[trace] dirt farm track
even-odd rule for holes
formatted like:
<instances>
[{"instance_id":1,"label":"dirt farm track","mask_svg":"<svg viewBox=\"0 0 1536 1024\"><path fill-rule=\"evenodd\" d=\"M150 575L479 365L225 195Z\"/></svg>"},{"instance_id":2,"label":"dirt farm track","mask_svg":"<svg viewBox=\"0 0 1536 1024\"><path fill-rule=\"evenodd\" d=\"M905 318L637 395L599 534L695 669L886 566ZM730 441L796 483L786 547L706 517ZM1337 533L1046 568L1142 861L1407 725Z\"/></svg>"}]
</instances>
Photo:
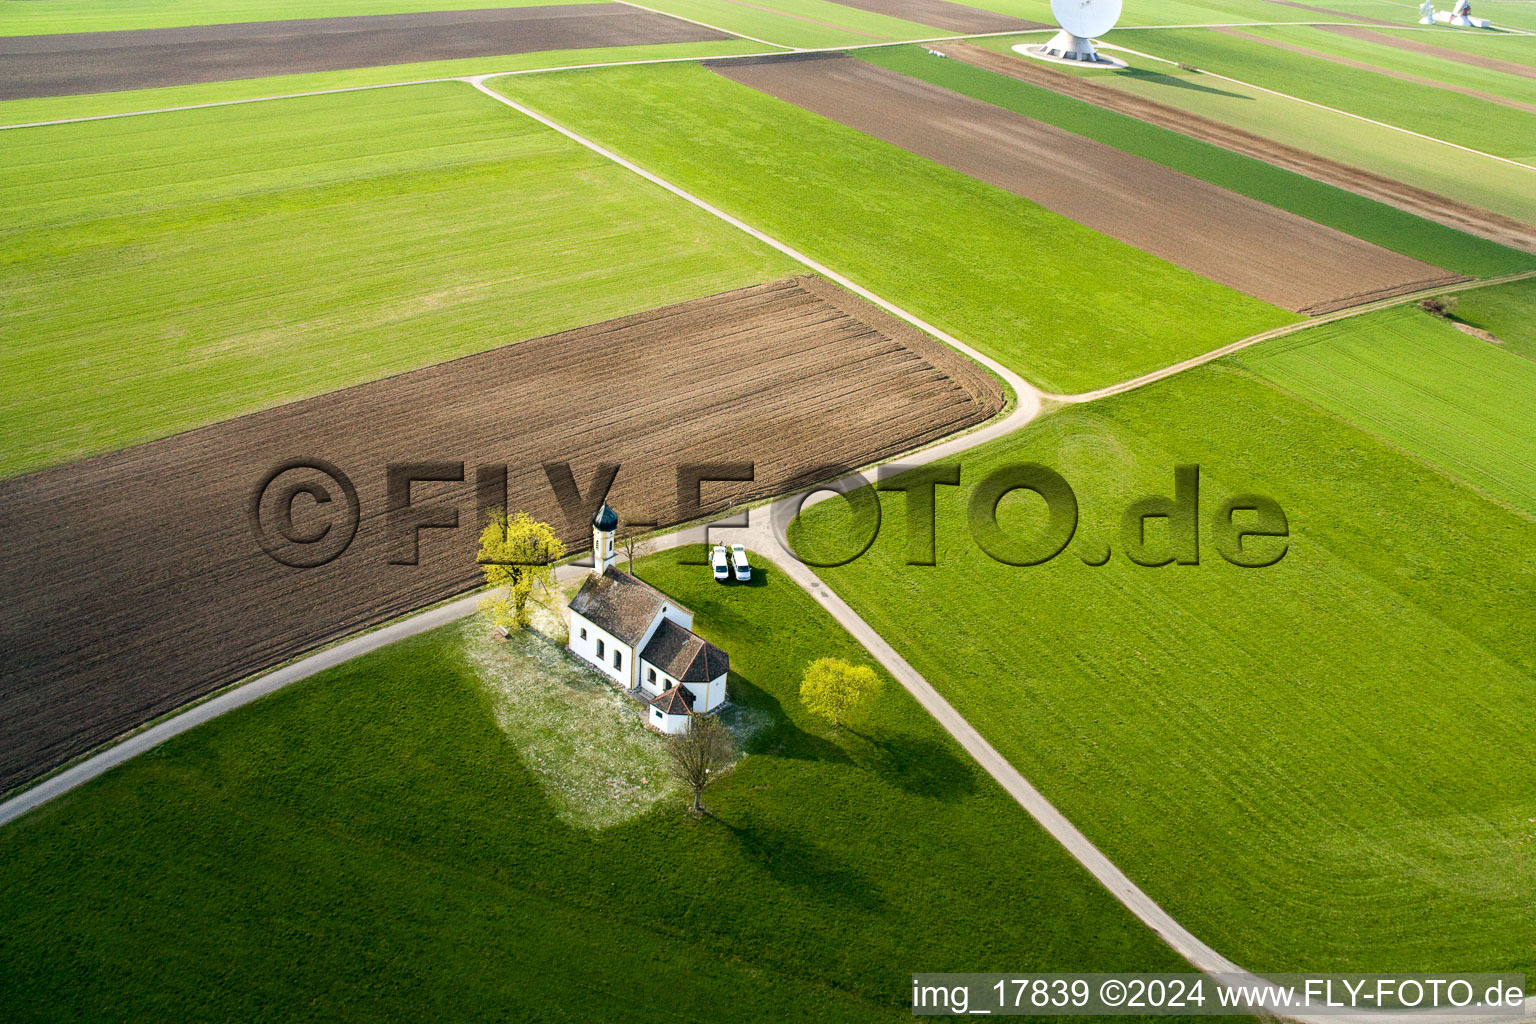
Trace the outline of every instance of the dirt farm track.
<instances>
[{"instance_id":1,"label":"dirt farm track","mask_svg":"<svg viewBox=\"0 0 1536 1024\"><path fill-rule=\"evenodd\" d=\"M8 599L0 608L0 791L9 790L105 740L203 694L340 636L476 586L477 507L502 502L478 487L477 466L506 465L508 504L554 524L573 550L587 547L590 508L564 515L541 463L566 461L585 501L598 500L590 486L599 463L620 464L609 499L627 521L676 522L678 465L705 462L754 462L753 482L702 486L705 510L789 490L815 467L864 465L984 421L1005 404L999 384L966 359L822 280L803 278L743 289L510 346L240 418L110 454L0 482L0 533ZM360 515L354 541L331 563L309 569L280 564L258 544L249 509L269 472L296 458L324 460L354 483ZM412 504L447 506L436 518L459 519L459 528L422 530L418 565L390 564L405 552L386 512L386 465L432 461L464 464L464 482L415 483ZM315 536L328 525L344 537L347 505L340 486L308 470L278 477L282 488L318 483L330 502L298 497L289 536ZM286 559L310 549L277 546Z\"/></svg>"},{"instance_id":2,"label":"dirt farm track","mask_svg":"<svg viewBox=\"0 0 1536 1024\"><path fill-rule=\"evenodd\" d=\"M539 7L294 20L178 28L0 38L0 100L106 92L427 61L498 56L548 50L730 39L724 33L628 5L597 3Z\"/></svg>"}]
</instances>

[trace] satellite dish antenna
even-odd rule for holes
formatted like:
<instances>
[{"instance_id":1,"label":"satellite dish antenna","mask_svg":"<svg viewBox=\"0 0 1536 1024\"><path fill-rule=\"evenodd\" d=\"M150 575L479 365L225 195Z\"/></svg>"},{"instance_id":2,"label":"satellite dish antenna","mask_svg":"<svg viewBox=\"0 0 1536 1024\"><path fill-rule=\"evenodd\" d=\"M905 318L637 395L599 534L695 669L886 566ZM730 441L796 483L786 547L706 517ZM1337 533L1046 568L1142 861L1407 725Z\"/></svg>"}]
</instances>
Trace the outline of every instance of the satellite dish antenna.
<instances>
[{"instance_id":1,"label":"satellite dish antenna","mask_svg":"<svg viewBox=\"0 0 1536 1024\"><path fill-rule=\"evenodd\" d=\"M1069 61L1124 68L1128 65L1124 61L1097 53L1091 41L1105 34L1116 24L1122 12L1122 0L1051 0L1051 9L1062 29L1045 44L1020 44L1013 47L1014 51L1025 55L1053 61Z\"/></svg>"}]
</instances>

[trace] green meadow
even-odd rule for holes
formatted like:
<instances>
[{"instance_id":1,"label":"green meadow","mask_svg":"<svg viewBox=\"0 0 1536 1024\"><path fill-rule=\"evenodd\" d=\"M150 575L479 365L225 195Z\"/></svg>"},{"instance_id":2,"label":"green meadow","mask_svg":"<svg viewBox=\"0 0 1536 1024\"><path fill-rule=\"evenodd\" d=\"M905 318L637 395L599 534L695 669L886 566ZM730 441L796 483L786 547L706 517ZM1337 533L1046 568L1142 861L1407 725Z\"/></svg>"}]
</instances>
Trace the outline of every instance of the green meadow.
<instances>
[{"instance_id":1,"label":"green meadow","mask_svg":"<svg viewBox=\"0 0 1536 1024\"><path fill-rule=\"evenodd\" d=\"M1465 481L1536 519L1536 364L1410 305L1320 326L1234 355L1233 361L1265 376L1287 390L1388 441L1459 481Z\"/></svg>"},{"instance_id":2,"label":"green meadow","mask_svg":"<svg viewBox=\"0 0 1536 1024\"><path fill-rule=\"evenodd\" d=\"M1536 255L1505 247L1267 163L1088 103L959 61L935 59L919 46L858 50L859 58L973 97L1109 145L1417 259L1470 276L1496 276L1536 267Z\"/></svg>"},{"instance_id":3,"label":"green meadow","mask_svg":"<svg viewBox=\"0 0 1536 1024\"><path fill-rule=\"evenodd\" d=\"M1343 113L1175 67L1171 64L1123 54L1133 66L1130 72L1082 71L1103 85L1210 118L1339 162L1355 166L1529 223L1536 223L1536 171L1474 154ZM1012 39L981 40L982 44L1005 52ZM1176 55L1159 47L1149 51L1175 59ZM1152 47L1162 33L1147 33Z\"/></svg>"},{"instance_id":4,"label":"green meadow","mask_svg":"<svg viewBox=\"0 0 1536 1024\"><path fill-rule=\"evenodd\" d=\"M1054 843L907 694L887 678L882 700L835 731L803 709L797 692L804 665L826 655L870 663L864 651L788 579L759 566L752 586L721 587L671 552L642 562L640 574L695 609L698 629L730 653L732 718L747 723L744 758L705 793L710 817L693 820L681 792L644 802L634 788L665 787L653 772L614 789L629 811L602 829L571 822L543 786L524 732L502 730L488 689L518 655L473 656L488 627L478 616L354 660L185 734L0 829L0 981L11 1022L110 1019L347 1020L906 1021L912 971L1175 971L1188 969ZM540 710L548 733L570 731L566 699L550 698Z\"/></svg>"},{"instance_id":5,"label":"green meadow","mask_svg":"<svg viewBox=\"0 0 1536 1024\"><path fill-rule=\"evenodd\" d=\"M1284 50L1264 43L1205 30L1115 31L1114 44L1187 64L1248 83L1495 155L1526 162L1536 156L1536 112L1507 108L1476 98Z\"/></svg>"},{"instance_id":6,"label":"green meadow","mask_svg":"<svg viewBox=\"0 0 1536 1024\"><path fill-rule=\"evenodd\" d=\"M477 0L475 5L468 5L462 0L328 0L321 6L310 0L49 0L45 3L7 2L0 6L0 36L111 31L299 19L464 10L469 6L484 8L536 7L554 4L595 2L591 0L518 0L514 3Z\"/></svg>"},{"instance_id":7,"label":"green meadow","mask_svg":"<svg viewBox=\"0 0 1536 1024\"><path fill-rule=\"evenodd\" d=\"M962 487L938 486L936 566L910 565L902 494L882 494L883 524L872 551L844 567L817 571L1075 824L1184 926L1247 968L1262 970L1432 970L1449 963L1525 972L1536 966L1530 894L1536 854L1536 635L1526 626L1536 591L1536 523L1422 460L1225 360L1119 396L1051 412L1018 434L962 458ZM1055 560L1031 567L1002 564L981 551L965 525L972 488L999 466L1041 462L1067 479L1080 507L1077 536ZM1121 520L1136 499L1174 493L1174 466L1199 465L1199 563L1150 567L1130 562ZM1265 568L1239 568L1219 555L1221 503L1244 493L1273 498L1288 520L1288 538L1249 537L1242 546L1249 561L1281 560ZM801 550L846 554L853 524L843 502L815 505L797 538ZM1045 527L1042 501L1019 491L1001 501L997 517L1005 535L1035 539ZM1172 553L1167 521L1151 519L1144 562ZM1236 513L1238 528L1258 526L1253 513Z\"/></svg>"},{"instance_id":8,"label":"green meadow","mask_svg":"<svg viewBox=\"0 0 1536 1024\"><path fill-rule=\"evenodd\" d=\"M1022 199L690 64L528 76L494 82L494 87L752 224L994 357L1048 391L1078 392L1118 382L1296 318L1077 224Z\"/></svg>"},{"instance_id":9,"label":"green meadow","mask_svg":"<svg viewBox=\"0 0 1536 1024\"><path fill-rule=\"evenodd\" d=\"M1536 280L1529 279L1458 294L1451 316L1475 328L1490 332L1508 351L1536 361Z\"/></svg>"},{"instance_id":10,"label":"green meadow","mask_svg":"<svg viewBox=\"0 0 1536 1024\"><path fill-rule=\"evenodd\" d=\"M11 474L158 437L224 418L516 341L792 273L799 266L702 212L458 82L8 132L0 152L0 227L8 241L0 261L1 329L11 340L0 353L0 473Z\"/></svg>"}]
</instances>

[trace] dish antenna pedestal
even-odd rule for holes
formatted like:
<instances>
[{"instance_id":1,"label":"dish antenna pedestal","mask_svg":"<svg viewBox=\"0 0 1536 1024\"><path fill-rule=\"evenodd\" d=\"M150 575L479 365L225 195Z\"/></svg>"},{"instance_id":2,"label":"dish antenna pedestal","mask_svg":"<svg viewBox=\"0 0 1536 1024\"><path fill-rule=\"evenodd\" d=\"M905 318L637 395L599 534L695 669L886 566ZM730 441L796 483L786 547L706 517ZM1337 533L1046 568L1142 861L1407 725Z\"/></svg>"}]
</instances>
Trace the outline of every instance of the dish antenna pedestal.
<instances>
[{"instance_id":1,"label":"dish antenna pedestal","mask_svg":"<svg viewBox=\"0 0 1536 1024\"><path fill-rule=\"evenodd\" d=\"M1091 41L1107 33L1118 20L1122 9L1122 0L1052 0L1051 9L1062 29L1045 44L1020 44L1012 47L1013 51L1031 57L1056 62L1068 62L1110 67L1124 68L1128 65L1122 60L1099 53Z\"/></svg>"}]
</instances>

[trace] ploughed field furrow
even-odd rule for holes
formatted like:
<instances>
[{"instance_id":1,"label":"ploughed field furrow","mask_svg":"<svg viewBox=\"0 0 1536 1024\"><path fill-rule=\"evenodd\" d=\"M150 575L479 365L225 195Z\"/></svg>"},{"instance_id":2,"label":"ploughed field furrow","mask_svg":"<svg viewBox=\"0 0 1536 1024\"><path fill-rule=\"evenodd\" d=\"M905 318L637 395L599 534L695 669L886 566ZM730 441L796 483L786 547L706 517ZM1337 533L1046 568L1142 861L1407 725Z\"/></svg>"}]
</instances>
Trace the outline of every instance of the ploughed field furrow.
<instances>
[{"instance_id":1,"label":"ploughed field furrow","mask_svg":"<svg viewBox=\"0 0 1536 1024\"><path fill-rule=\"evenodd\" d=\"M1318 314L1380 297L1451 283L1465 278L1142 158L1013 112L886 69L839 55L712 63L715 72L1025 198L1063 216L1221 284L1297 313Z\"/></svg>"},{"instance_id":2,"label":"ploughed field furrow","mask_svg":"<svg viewBox=\"0 0 1536 1024\"><path fill-rule=\"evenodd\" d=\"M474 562L482 502L501 504L478 490L477 466L506 466L507 505L554 524L573 551L587 546L595 469L604 462L620 464L609 499L629 521L679 522L677 467L687 463L752 462L752 482L704 484L703 512L712 512L893 455L987 420L1004 405L1000 385L968 360L826 282L805 278L757 286L512 345L0 483L7 602L0 606L0 789L11 788L107 739L200 695L348 633L472 588L482 578ZM253 496L269 471L296 458L325 460L354 482L360 511L355 540L331 562L309 569L280 564L258 545L250 515ZM421 531L418 564L392 564L408 553L386 515L386 468L390 463L463 462L464 481L416 483L411 503L456 509L459 527ZM302 494L293 501L293 537L346 529L342 489L312 471L279 476L278 485L317 482L330 503ZM567 463L585 501L567 517L547 478L544 463ZM278 542L284 558L310 560L319 548ZM274 490L261 522L274 534Z\"/></svg>"},{"instance_id":3,"label":"ploughed field furrow","mask_svg":"<svg viewBox=\"0 0 1536 1024\"><path fill-rule=\"evenodd\" d=\"M1186 135L1392 206L1443 225L1514 248L1536 253L1536 227L1403 182L1317 155L1208 118L1096 83L1092 80L1049 68L1042 62L1016 58L963 41L946 44L946 52L973 65Z\"/></svg>"},{"instance_id":4,"label":"ploughed field furrow","mask_svg":"<svg viewBox=\"0 0 1536 1024\"><path fill-rule=\"evenodd\" d=\"M551 50L730 39L726 33L623 4L572 4L540 7L430 12L0 38L0 100L108 92L430 61L499 56Z\"/></svg>"}]
</instances>

